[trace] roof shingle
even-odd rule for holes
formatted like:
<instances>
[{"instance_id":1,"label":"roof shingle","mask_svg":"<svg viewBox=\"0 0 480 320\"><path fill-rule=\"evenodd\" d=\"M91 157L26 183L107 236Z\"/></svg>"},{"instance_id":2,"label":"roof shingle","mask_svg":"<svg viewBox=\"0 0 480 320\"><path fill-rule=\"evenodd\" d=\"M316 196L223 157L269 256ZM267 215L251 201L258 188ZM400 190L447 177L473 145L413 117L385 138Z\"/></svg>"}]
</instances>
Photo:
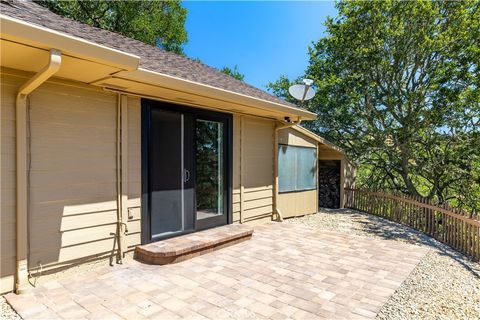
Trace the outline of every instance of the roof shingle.
<instances>
[{"instance_id":1,"label":"roof shingle","mask_svg":"<svg viewBox=\"0 0 480 320\"><path fill-rule=\"evenodd\" d=\"M124 36L120 34L90 26L58 15L39 5L30 1L0 1L1 13L11 17L96 43L108 47L139 56L141 68L226 90L245 95L292 107L298 107L266 92L236 79L200 62L188 58L141 42Z\"/></svg>"}]
</instances>

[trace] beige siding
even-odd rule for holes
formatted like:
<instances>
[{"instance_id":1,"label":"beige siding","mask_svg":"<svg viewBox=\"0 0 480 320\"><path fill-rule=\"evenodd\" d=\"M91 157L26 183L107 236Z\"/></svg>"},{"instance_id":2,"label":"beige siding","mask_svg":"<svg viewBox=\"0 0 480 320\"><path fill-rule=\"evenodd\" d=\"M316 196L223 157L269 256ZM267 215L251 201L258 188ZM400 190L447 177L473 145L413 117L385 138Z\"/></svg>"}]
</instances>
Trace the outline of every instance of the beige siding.
<instances>
[{"instance_id":1,"label":"beige siding","mask_svg":"<svg viewBox=\"0 0 480 320\"><path fill-rule=\"evenodd\" d=\"M273 206L274 144L274 121L250 117L243 117L241 127L242 150L241 151L241 182L243 186L242 213L242 220L246 222L258 220L271 220L273 212Z\"/></svg>"},{"instance_id":2,"label":"beige siding","mask_svg":"<svg viewBox=\"0 0 480 320\"><path fill-rule=\"evenodd\" d=\"M311 138L306 136L298 131L291 128L285 128L287 129L282 129L278 131L278 143L281 144L309 147L316 147L318 142Z\"/></svg>"},{"instance_id":3,"label":"beige siding","mask_svg":"<svg viewBox=\"0 0 480 320\"><path fill-rule=\"evenodd\" d=\"M314 190L303 191L297 192L279 193L277 204L278 208L281 212L283 218L287 218L291 217L300 216L317 212L318 204L318 194L316 189ZM278 130L278 143L294 146L317 148L317 141L291 128Z\"/></svg>"},{"instance_id":4,"label":"beige siding","mask_svg":"<svg viewBox=\"0 0 480 320\"><path fill-rule=\"evenodd\" d=\"M233 222L242 222L257 223L263 221L271 221L273 210L273 177L274 165L273 161L274 131L274 122L266 119L235 115L233 115Z\"/></svg>"},{"instance_id":5,"label":"beige siding","mask_svg":"<svg viewBox=\"0 0 480 320\"><path fill-rule=\"evenodd\" d=\"M318 200L317 199L317 190L308 190L308 191L281 193L278 196L278 208L280 209L283 218L287 218L309 214L316 213Z\"/></svg>"},{"instance_id":6,"label":"beige siding","mask_svg":"<svg viewBox=\"0 0 480 320\"><path fill-rule=\"evenodd\" d=\"M15 209L16 195L15 190L16 186L15 181L15 96L17 89L22 82L22 79L1 74L1 91L0 118L1 140L0 165L1 169L0 176L0 206L1 204L0 219L1 223L0 230L0 241L1 245L0 250L1 255L0 260L0 293L12 290L14 285L15 263Z\"/></svg>"},{"instance_id":7,"label":"beige siding","mask_svg":"<svg viewBox=\"0 0 480 320\"><path fill-rule=\"evenodd\" d=\"M99 255L110 255L114 247L114 236L117 213L116 192L116 95L110 94L73 83L49 81L29 96L29 157L30 161L29 180L29 268L34 270L40 266L46 269L59 266L64 266L76 260ZM15 265L15 128L14 104L16 91L21 84L29 79L20 74L9 71L8 75L2 73L2 83L1 120L2 124L1 165L2 170L1 183L1 292L12 290Z\"/></svg>"},{"instance_id":8,"label":"beige siding","mask_svg":"<svg viewBox=\"0 0 480 320\"><path fill-rule=\"evenodd\" d=\"M29 269L53 267L66 262L93 255L108 255L114 251L114 234L116 230L117 207L116 198L116 132L117 100L116 95L75 86L47 82L30 95L30 159L31 163L29 197L30 245Z\"/></svg>"},{"instance_id":9,"label":"beige siding","mask_svg":"<svg viewBox=\"0 0 480 320\"><path fill-rule=\"evenodd\" d=\"M141 243L140 227L141 225L141 145L141 102L140 98L129 97L128 100L128 205L129 211L127 240L127 244L130 250Z\"/></svg>"}]
</instances>

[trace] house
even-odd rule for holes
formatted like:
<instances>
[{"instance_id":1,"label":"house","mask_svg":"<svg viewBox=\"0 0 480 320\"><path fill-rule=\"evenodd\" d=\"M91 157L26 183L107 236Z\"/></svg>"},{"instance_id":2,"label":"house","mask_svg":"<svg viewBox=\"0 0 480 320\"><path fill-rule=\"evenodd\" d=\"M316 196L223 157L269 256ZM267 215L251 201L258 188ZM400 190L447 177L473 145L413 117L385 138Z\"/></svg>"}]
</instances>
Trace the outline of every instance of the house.
<instances>
[{"instance_id":1,"label":"house","mask_svg":"<svg viewBox=\"0 0 480 320\"><path fill-rule=\"evenodd\" d=\"M334 145L325 139L300 126L294 126L279 130L277 135L278 147L278 184L277 209L282 218L287 218L309 214L316 213L319 207L335 209L344 207L344 189L354 187L356 169L342 149Z\"/></svg>"},{"instance_id":2,"label":"house","mask_svg":"<svg viewBox=\"0 0 480 320\"><path fill-rule=\"evenodd\" d=\"M32 2L1 1L1 256L0 293L29 287L27 275L51 272L86 262L122 255L139 245L204 229L234 223L260 223L277 218L277 204L281 206L278 194L277 144L279 132L302 121L315 119L316 115L224 74L203 64L108 31L95 28L58 16ZM313 171L322 150L319 146L315 152L303 155ZM315 212L317 195L310 200L307 213ZM311 140L313 135L296 128ZM323 142L325 148L336 149Z\"/></svg>"}]
</instances>

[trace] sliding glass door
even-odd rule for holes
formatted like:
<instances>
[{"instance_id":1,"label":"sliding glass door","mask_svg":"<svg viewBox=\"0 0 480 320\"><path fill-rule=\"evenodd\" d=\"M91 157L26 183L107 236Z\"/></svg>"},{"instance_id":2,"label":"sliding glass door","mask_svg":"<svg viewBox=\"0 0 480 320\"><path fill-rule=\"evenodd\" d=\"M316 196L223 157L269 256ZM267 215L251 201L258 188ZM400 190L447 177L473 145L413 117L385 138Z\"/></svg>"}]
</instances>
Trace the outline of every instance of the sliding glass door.
<instances>
[{"instance_id":1,"label":"sliding glass door","mask_svg":"<svg viewBox=\"0 0 480 320\"><path fill-rule=\"evenodd\" d=\"M145 243L229 223L231 211L231 116L213 112L182 107L152 101L144 100L142 115L142 190L142 242Z\"/></svg>"}]
</instances>

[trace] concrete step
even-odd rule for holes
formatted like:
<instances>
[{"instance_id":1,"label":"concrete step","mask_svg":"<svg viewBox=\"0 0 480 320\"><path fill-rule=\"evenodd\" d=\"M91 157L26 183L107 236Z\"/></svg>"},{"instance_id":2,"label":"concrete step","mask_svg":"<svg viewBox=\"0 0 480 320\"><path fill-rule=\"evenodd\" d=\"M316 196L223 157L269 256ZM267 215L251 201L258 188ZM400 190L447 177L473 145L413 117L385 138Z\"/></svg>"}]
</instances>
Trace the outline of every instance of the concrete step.
<instances>
[{"instance_id":1,"label":"concrete step","mask_svg":"<svg viewBox=\"0 0 480 320\"><path fill-rule=\"evenodd\" d=\"M135 258L144 263L161 265L179 262L241 242L250 239L253 233L253 228L245 225L237 224L231 224L185 235L136 247L135 252Z\"/></svg>"}]
</instances>

